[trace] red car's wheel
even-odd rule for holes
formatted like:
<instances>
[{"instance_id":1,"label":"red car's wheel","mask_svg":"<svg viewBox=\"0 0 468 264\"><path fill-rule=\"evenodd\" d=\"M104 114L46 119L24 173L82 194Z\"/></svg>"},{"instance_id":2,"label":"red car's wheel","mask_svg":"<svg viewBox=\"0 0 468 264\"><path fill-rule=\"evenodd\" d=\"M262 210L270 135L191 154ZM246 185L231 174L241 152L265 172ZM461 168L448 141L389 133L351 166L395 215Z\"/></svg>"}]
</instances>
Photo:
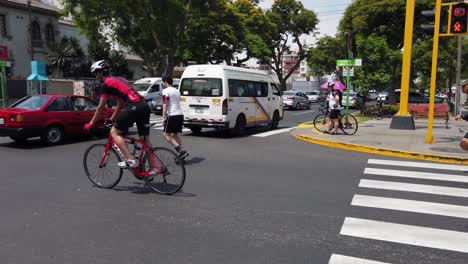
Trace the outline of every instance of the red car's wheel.
<instances>
[{"instance_id":1,"label":"red car's wheel","mask_svg":"<svg viewBox=\"0 0 468 264\"><path fill-rule=\"evenodd\" d=\"M59 144L63 141L64 137L64 132L63 128L59 125L52 125L48 127L47 127L43 134L41 138L43 142L49 145L54 145Z\"/></svg>"}]
</instances>

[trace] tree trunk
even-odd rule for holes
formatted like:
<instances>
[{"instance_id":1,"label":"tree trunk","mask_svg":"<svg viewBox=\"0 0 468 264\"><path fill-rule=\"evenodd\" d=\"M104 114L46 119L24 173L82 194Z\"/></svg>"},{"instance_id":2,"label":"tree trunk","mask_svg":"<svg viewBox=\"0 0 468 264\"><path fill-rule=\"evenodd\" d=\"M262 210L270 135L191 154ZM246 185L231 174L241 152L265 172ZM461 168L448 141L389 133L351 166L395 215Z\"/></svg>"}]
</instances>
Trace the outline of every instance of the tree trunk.
<instances>
[{"instance_id":1,"label":"tree trunk","mask_svg":"<svg viewBox=\"0 0 468 264\"><path fill-rule=\"evenodd\" d=\"M175 61L174 54L173 56L172 53L168 55L166 55L166 59L164 63L164 69L163 76L170 76L172 77L175 65Z\"/></svg>"}]
</instances>

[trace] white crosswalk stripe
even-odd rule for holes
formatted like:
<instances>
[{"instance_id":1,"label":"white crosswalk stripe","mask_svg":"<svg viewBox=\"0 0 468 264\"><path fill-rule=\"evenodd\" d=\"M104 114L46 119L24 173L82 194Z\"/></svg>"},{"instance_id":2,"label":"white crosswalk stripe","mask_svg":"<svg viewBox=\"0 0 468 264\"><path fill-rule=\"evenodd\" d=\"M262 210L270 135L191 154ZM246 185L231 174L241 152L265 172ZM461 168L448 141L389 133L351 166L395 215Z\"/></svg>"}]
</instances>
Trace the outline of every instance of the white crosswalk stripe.
<instances>
[{"instance_id":1,"label":"white crosswalk stripe","mask_svg":"<svg viewBox=\"0 0 468 264\"><path fill-rule=\"evenodd\" d=\"M462 221L468 218L468 206L459 205L426 200L447 197L452 199L468 199L468 189L466 185L468 181L468 175L459 172L468 172L468 166L462 165L453 165L424 162L418 162L395 160L369 159L367 168L363 171L363 177L358 183L358 192L372 189L373 195L355 194L351 202L359 210L385 210L379 211L393 215L406 213L421 215L430 222L430 216L439 216L450 217ZM430 226L420 226L407 224L403 222L395 223L346 216L339 235L358 238L366 240L378 240L387 243L396 243L430 248L468 253L468 232L446 229L442 229ZM362 259L333 254L329 263L383 263L372 260ZM379 196L379 192L386 192L384 196ZM404 218L397 218L401 221L405 221ZM410 195L411 199L403 197ZM466 205L466 200L460 202ZM460 187L449 186L455 184ZM417 198L425 194L424 198Z\"/></svg>"},{"instance_id":2,"label":"white crosswalk stripe","mask_svg":"<svg viewBox=\"0 0 468 264\"><path fill-rule=\"evenodd\" d=\"M285 128L273 130L265 132L257 133L250 136L254 137L260 137L262 138L271 136L291 131L296 128L294 127L287 127L289 128ZM156 123L152 128L152 129L157 130L163 130L163 120L161 116L150 115L150 123ZM187 128L183 128L182 132L190 132L191 130ZM205 128L204 131L208 131L213 129L207 128ZM137 127L135 123L133 127Z\"/></svg>"}]
</instances>

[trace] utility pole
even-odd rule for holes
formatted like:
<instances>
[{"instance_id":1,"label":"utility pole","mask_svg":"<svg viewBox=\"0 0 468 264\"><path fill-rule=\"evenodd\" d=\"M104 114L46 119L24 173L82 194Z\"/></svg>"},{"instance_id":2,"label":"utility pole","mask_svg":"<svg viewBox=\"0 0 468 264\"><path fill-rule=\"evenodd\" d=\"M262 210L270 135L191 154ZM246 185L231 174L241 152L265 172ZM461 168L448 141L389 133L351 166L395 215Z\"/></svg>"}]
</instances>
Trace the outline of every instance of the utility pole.
<instances>
[{"instance_id":1,"label":"utility pole","mask_svg":"<svg viewBox=\"0 0 468 264\"><path fill-rule=\"evenodd\" d=\"M459 113L461 109L461 97L462 97L460 84L461 74L461 68L462 44L464 37L459 35L458 40L458 48L456 74L456 84L455 103L455 114ZM450 93L451 91L451 86L450 88Z\"/></svg>"},{"instance_id":2,"label":"utility pole","mask_svg":"<svg viewBox=\"0 0 468 264\"><path fill-rule=\"evenodd\" d=\"M30 51L31 61L34 61L34 57L33 42L32 36L33 31L32 26L31 9L31 1L33 0L27 0L28 9L29 21L29 30L28 28L29 34L29 40Z\"/></svg>"}]
</instances>

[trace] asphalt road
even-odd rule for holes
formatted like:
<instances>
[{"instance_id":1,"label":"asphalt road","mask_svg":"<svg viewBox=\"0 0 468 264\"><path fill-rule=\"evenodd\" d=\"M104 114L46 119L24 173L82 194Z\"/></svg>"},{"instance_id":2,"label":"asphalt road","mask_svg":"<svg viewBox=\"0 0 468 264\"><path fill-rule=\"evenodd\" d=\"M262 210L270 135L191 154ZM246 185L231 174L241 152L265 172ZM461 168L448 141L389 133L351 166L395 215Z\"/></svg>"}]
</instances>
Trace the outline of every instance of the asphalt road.
<instances>
[{"instance_id":1,"label":"asphalt road","mask_svg":"<svg viewBox=\"0 0 468 264\"><path fill-rule=\"evenodd\" d=\"M378 196L462 205L466 204L467 198L360 187L363 179L383 180L383 176L363 175L364 168L375 167L393 168L388 166L369 164L369 159L391 160L389 158L322 147L294 139L288 131L259 137L269 130L253 129L245 137L232 138L224 134L207 131L198 137L186 131L183 138L184 146L191 154L187 161L187 180L182 192L172 196L157 195L127 173L116 188L109 190L94 188L83 172L82 159L84 151L96 140L72 140L61 146L45 147L33 140L24 145L16 145L6 138L0 138L1 183L0 188L0 258L2 263L223 263L328 263L331 257L336 260L342 255L390 263L468 263L466 252L458 252L449 246L464 239L448 243L449 250L440 249L440 245L431 245L431 237L420 235L430 244L422 246L400 241L394 238L375 240L363 231L352 232L362 219L460 232L467 232L466 219L461 218L351 205L357 195ZM280 129L294 128L297 124L314 119L315 110L286 111L286 118L280 124ZM152 130L151 138L154 145L169 146L162 140L161 130ZM462 188L462 183L440 181L431 184ZM435 169L421 168L405 168L410 170L431 172ZM422 183L421 179L406 179L407 183ZM406 180L386 177L387 181L400 182ZM393 226L386 230L404 230ZM445 232L439 231L441 241Z\"/></svg>"}]
</instances>

